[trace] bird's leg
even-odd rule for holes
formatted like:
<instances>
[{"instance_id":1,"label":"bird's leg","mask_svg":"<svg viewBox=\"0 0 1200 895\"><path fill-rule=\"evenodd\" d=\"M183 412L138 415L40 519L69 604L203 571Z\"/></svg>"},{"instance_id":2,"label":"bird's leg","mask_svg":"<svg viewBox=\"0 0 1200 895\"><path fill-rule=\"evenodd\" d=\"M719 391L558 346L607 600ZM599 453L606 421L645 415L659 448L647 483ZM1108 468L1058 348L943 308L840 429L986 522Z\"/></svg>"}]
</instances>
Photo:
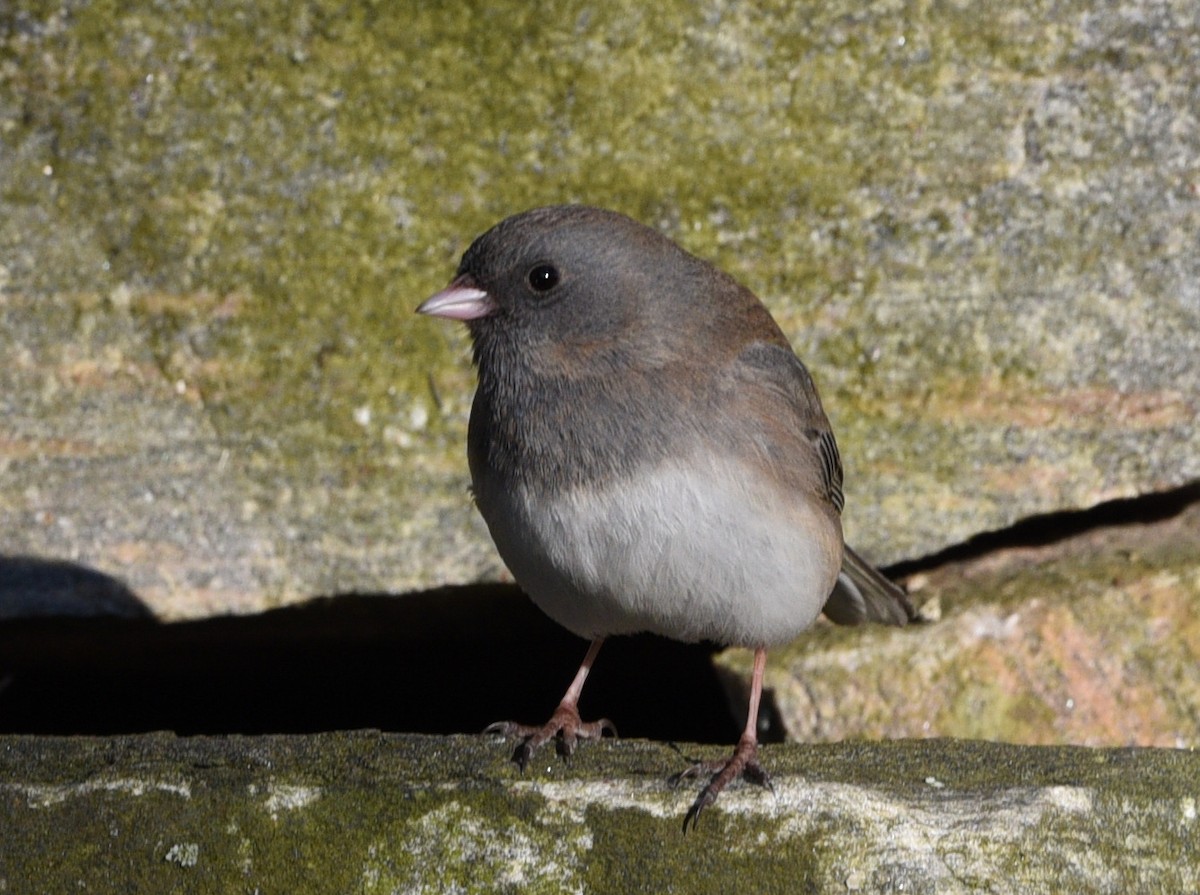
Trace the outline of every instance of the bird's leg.
<instances>
[{"instance_id":1,"label":"bird's leg","mask_svg":"<svg viewBox=\"0 0 1200 895\"><path fill-rule=\"evenodd\" d=\"M577 703L592 665L604 641L603 636L593 640L573 681L547 723L539 727L523 725L510 721L492 723L483 733L498 733L521 738L512 756L512 760L523 770L537 748L557 737L556 752L565 758L571 755L578 739L599 739L606 731L615 737L618 731L608 718L593 722L582 722L577 707Z\"/></svg>"},{"instance_id":2,"label":"bird's leg","mask_svg":"<svg viewBox=\"0 0 1200 895\"><path fill-rule=\"evenodd\" d=\"M759 763L757 757L757 721L767 650L758 647L755 652L747 723L731 757L724 761L697 763L670 778L669 783L674 787L684 780L708 773L712 775L710 781L701 791L685 816L683 827L684 831L696 828L699 816L703 809L713 804L722 790L735 778L742 777L756 784L770 788L769 776Z\"/></svg>"}]
</instances>

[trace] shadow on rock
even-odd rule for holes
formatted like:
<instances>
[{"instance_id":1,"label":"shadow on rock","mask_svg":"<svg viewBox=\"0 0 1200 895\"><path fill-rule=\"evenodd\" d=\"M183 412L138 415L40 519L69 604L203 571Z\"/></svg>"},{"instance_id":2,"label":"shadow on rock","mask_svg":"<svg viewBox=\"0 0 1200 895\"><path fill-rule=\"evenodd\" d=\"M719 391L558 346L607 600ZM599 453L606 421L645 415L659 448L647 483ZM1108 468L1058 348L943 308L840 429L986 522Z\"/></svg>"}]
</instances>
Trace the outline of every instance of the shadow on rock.
<instances>
[{"instance_id":1,"label":"shadow on rock","mask_svg":"<svg viewBox=\"0 0 1200 895\"><path fill-rule=\"evenodd\" d=\"M0 556L0 620L41 616L72 617L113 616L127 618L149 617L151 613L132 591L116 579L96 570L68 561L22 556Z\"/></svg>"},{"instance_id":2,"label":"shadow on rock","mask_svg":"<svg viewBox=\"0 0 1200 895\"><path fill-rule=\"evenodd\" d=\"M491 585L449 588L400 596L348 594L256 615L167 624L147 619L91 618L25 618L0 622L0 676L11 680L0 697L0 731L57 734L108 734L170 729L180 734L302 732L364 728L427 733L476 732L495 720L544 721L559 700L587 645L551 622L514 586ZM740 728L711 660L712 648L646 636L611 639L601 654L580 704L586 716L611 717L623 736L724 743L736 738ZM777 723L763 734L768 741L783 738Z\"/></svg>"}]
</instances>

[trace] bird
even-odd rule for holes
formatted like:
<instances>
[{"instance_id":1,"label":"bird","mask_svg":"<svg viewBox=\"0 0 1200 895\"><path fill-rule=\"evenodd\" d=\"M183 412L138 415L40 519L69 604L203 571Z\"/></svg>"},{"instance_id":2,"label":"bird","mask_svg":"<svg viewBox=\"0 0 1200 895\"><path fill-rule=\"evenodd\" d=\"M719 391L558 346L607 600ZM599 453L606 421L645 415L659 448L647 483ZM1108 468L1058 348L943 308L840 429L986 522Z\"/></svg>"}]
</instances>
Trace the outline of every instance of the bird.
<instances>
[{"instance_id":1,"label":"bird","mask_svg":"<svg viewBox=\"0 0 1200 895\"><path fill-rule=\"evenodd\" d=\"M905 592L844 544L841 517L844 504L842 460L813 378L770 313L750 289L661 233L621 213L581 204L542 206L507 217L473 240L449 284L419 305L416 312L466 323L478 376L468 424L467 453L474 499L500 555L521 588L548 617L590 643L577 673L545 725L498 722L484 731L517 738L513 759L523 769L536 750L553 740L566 758L579 742L617 733L611 720L582 721L577 702L606 637L648 632L680 641L747 647L754 650L747 723L729 758L715 762L698 762L670 778L671 784L708 777L683 819L685 834L734 779L771 785L758 756L757 719L768 649L791 641L811 626L822 611L837 624L905 624L917 617Z\"/></svg>"}]
</instances>

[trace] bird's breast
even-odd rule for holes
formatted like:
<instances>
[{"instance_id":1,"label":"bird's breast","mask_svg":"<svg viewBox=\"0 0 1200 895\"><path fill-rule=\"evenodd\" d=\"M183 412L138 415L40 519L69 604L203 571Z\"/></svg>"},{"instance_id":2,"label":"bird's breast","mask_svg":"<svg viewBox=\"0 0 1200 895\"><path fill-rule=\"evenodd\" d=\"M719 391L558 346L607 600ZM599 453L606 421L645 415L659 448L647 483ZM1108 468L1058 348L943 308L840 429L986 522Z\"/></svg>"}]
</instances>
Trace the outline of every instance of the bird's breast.
<instances>
[{"instance_id":1,"label":"bird's breast","mask_svg":"<svg viewBox=\"0 0 1200 895\"><path fill-rule=\"evenodd\" d=\"M628 473L578 485L536 489L483 463L472 463L475 497L503 560L535 603L560 624L585 637L647 631L686 641L709 640L726 644L769 645L789 640L811 625L834 586L841 560L841 531L839 517L805 495L791 492L762 471L729 457L700 453L644 465Z\"/></svg>"}]
</instances>

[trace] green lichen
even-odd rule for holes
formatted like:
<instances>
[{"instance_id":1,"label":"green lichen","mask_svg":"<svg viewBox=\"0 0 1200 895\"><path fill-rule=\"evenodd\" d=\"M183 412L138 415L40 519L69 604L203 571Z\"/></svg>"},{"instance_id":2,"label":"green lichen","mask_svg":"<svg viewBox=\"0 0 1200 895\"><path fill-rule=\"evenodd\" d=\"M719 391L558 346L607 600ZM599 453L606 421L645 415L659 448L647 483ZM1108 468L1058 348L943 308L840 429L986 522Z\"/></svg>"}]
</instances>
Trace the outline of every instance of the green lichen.
<instances>
[{"instance_id":1,"label":"green lichen","mask_svg":"<svg viewBox=\"0 0 1200 895\"><path fill-rule=\"evenodd\" d=\"M811 792L811 807L779 810L779 796L754 788L744 800L737 787L704 815L699 829L684 837L679 816L689 797L666 789L662 764L673 753L655 744L631 742L586 744L572 764L518 776L490 738L387 737L364 732L306 737L176 739L161 735L108 740L0 737L0 804L8 847L0 856L0 877L10 889L92 886L208 891L241 887L326 892L454 891L471 892L729 891L731 887L774 893L837 886L905 885L911 891L945 891L955 880L1068 886L1082 878L1089 886L1117 875L1135 889L1153 866L1182 883L1190 872L1184 846L1195 823L1196 755L1162 750L1035 749L946 740L769 748L764 756L790 795ZM57 801L30 795L29 783L63 784ZM271 790L310 793L286 807L269 801ZM881 798L878 817L850 806ZM1032 825L1005 827L1007 813ZM736 798L744 806L734 812L723 807ZM1130 835L1137 837L1138 853L1128 852Z\"/></svg>"},{"instance_id":2,"label":"green lichen","mask_svg":"<svg viewBox=\"0 0 1200 895\"><path fill-rule=\"evenodd\" d=\"M289 483L321 481L332 500L363 520L353 539L381 542L433 505L446 510L439 539L474 543L461 449L472 379L463 332L411 314L417 303L448 280L468 240L501 217L541 202L585 201L617 208L658 227L748 283L774 310L821 386L847 462L848 530L880 560L913 556L1036 511L1088 502L1101 492L1173 483L1189 473L1168 457L1192 455L1194 408L1184 407L1160 438L1144 428L1095 438L1096 423L1113 417L1092 405L1077 424L1010 426L1006 417L1025 399L1082 386L1112 390L1115 403L1144 388L1127 373L1188 354L1179 334L1196 330L1190 305L1173 299L1190 283L1187 183L1170 181L1194 153L1161 105L1186 101L1193 63L1167 8L1138 28L1083 3L1027 5L988 17L944 4L591 4L575 0L547 13L512 1L456 8L346 4L27 2L5 15L0 33L0 206L0 281L10 292L100 295L133 315L168 380L193 390L221 443L258 452L245 466L258 502L300 529L323 508L287 506ZM985 419L930 412L930 397L991 384L997 411ZM1071 472L1040 491L1016 486L1004 474L1030 458ZM1132 330L1160 350L1137 365L1128 359ZM1164 366L1157 389L1188 386ZM1176 191L1179 211L1161 206Z\"/></svg>"},{"instance_id":3,"label":"green lichen","mask_svg":"<svg viewBox=\"0 0 1200 895\"><path fill-rule=\"evenodd\" d=\"M22 122L5 136L18 147L24 135L52 134L52 153L23 152L24 184L46 188L38 167L49 164L57 214L93 229L107 261L92 283L198 295L146 320L168 366L180 339L203 334L202 388L222 431L316 434L363 446L368 437L351 412L363 406L398 417L414 395L431 404L429 371L443 368L448 344L460 359L462 341L409 314L419 300L447 279L465 242L497 217L538 202L580 199L615 206L673 230L695 250L732 269L768 295L814 295L842 279L846 258L869 253L870 232L838 226L836 255L814 258L805 243L815 217L846 214L858 185L895 167L884 146L861 136L882 111L861 109L855 98L864 87L877 88L902 64L907 94L934 90L938 65L958 57L955 31L930 39L926 51L875 55L888 33L883 20L852 31L834 48L826 43L833 10L723 10L711 31L686 9L572 5L547 18L515 5L491 7L477 15L413 8L390 14L373 5L227 8L219 15L181 2L167 10L103 3L26 10L45 29L42 42L9 42L11 88L24 97ZM244 296L236 312L218 323L202 296ZM905 243L909 221L891 224L888 239ZM714 64L696 71L684 62L707 54ZM739 84L736 103L720 89L732 78ZM899 91L882 95L884 103L908 103ZM57 93L60 81L71 84L67 101Z\"/></svg>"}]
</instances>

